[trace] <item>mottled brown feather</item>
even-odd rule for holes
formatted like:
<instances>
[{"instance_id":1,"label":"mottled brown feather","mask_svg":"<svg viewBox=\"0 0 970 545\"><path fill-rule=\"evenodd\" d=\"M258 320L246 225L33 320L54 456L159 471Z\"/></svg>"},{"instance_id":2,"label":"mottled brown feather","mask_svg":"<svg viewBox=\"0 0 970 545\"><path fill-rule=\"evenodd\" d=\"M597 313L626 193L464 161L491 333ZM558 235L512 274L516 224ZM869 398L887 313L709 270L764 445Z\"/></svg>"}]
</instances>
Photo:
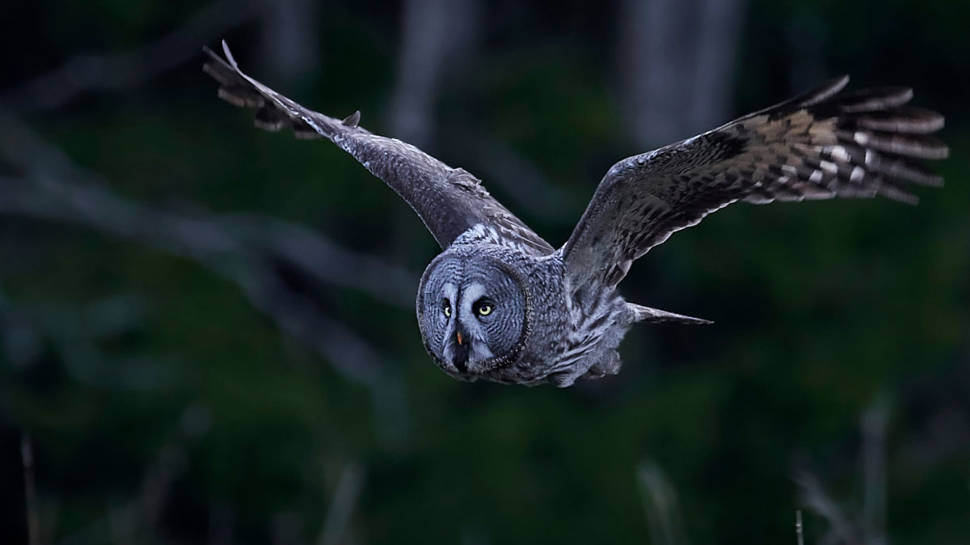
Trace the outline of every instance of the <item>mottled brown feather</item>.
<instances>
[{"instance_id":1,"label":"mottled brown feather","mask_svg":"<svg viewBox=\"0 0 970 545\"><path fill-rule=\"evenodd\" d=\"M570 280L577 289L593 281L614 287L625 275L632 262L677 231L694 225L709 213L740 200L758 204L776 201L881 196L907 203L917 202L910 185L940 186L943 179L929 172L921 160L946 158L949 148L930 134L943 127L943 116L932 111L904 106L913 96L909 88L887 87L841 92L849 80L845 75L818 88L761 111L740 118L701 135L643 154L627 158L613 165L598 186L590 204L562 250Z\"/></svg>"}]
</instances>

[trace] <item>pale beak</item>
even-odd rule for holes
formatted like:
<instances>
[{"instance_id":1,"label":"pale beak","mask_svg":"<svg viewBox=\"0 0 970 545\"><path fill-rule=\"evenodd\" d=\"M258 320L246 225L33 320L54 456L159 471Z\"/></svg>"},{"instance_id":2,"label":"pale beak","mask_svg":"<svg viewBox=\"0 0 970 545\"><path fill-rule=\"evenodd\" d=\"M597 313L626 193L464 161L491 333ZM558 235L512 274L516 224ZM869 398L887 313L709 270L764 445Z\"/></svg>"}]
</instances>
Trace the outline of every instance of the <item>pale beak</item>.
<instances>
[{"instance_id":1,"label":"pale beak","mask_svg":"<svg viewBox=\"0 0 970 545\"><path fill-rule=\"evenodd\" d=\"M463 343L461 332L456 332L456 339L458 344L461 345L462 345L462 341Z\"/></svg>"}]
</instances>

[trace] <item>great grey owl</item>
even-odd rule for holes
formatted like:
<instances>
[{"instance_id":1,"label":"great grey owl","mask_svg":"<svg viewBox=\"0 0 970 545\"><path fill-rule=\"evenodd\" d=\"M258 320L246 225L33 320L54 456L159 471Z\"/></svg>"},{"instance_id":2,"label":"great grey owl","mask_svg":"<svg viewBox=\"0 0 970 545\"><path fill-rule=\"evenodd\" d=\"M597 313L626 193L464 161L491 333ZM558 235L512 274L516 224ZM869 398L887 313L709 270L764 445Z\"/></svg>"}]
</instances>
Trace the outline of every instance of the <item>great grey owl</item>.
<instances>
[{"instance_id":1,"label":"great grey owl","mask_svg":"<svg viewBox=\"0 0 970 545\"><path fill-rule=\"evenodd\" d=\"M299 138L328 138L389 186L412 207L444 251L429 264L419 283L416 305L418 324L427 353L447 375L470 382L480 378L505 383L571 385L580 377L595 378L618 373L621 363L617 348L632 323L672 321L697 324L710 322L626 302L615 290L633 262L677 231L695 225L710 213L738 201L755 203L879 195L905 202L915 202L911 185L940 186L943 180L929 172L919 160L946 158L949 149L931 135L944 125L941 114L906 106L912 95L911 89L892 87L843 92L849 77L839 77L816 89L678 143L621 160L608 170L569 239L557 250L489 195L478 178L460 168L452 168L405 142L372 134L359 126L359 111L341 120L307 109L242 73L224 42L225 61L209 49L205 71L219 82L219 96L237 106L255 109L255 125L274 132L288 126Z\"/></svg>"}]
</instances>

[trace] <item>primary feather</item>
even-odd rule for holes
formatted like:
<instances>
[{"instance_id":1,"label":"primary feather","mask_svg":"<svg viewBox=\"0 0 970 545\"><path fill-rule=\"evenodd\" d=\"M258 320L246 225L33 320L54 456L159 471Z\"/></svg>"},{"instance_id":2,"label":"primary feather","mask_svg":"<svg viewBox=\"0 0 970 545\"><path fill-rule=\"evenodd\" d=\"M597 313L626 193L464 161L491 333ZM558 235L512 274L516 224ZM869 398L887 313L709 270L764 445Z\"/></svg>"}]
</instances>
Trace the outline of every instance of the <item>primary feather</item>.
<instances>
[{"instance_id":1,"label":"primary feather","mask_svg":"<svg viewBox=\"0 0 970 545\"><path fill-rule=\"evenodd\" d=\"M764 110L740 118L701 135L643 154L629 157L613 165L599 185L588 208L562 250L569 274L578 288L591 281L613 287L622 280L633 261L666 240L674 232L697 224L708 214L739 200L754 203L840 197L870 197L881 195L907 203L916 203L911 185L941 185L943 180L927 171L920 160L946 158L948 149L930 134L943 127L943 117L935 112L903 106L913 97L910 89L891 87L841 93L849 79L845 75L814 90Z\"/></svg>"}]
</instances>

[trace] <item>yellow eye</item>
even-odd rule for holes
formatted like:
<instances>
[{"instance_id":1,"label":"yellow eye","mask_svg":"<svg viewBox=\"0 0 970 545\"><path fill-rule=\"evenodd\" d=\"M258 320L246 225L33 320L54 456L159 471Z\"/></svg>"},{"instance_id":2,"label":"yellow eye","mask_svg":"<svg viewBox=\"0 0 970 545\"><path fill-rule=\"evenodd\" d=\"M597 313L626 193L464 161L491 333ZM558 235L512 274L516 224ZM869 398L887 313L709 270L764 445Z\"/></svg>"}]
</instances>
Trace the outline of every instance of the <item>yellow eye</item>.
<instances>
[{"instance_id":1,"label":"yellow eye","mask_svg":"<svg viewBox=\"0 0 970 545\"><path fill-rule=\"evenodd\" d=\"M478 306L478 314L481 316L486 316L490 314L493 310L493 306L488 303L483 303Z\"/></svg>"},{"instance_id":2,"label":"yellow eye","mask_svg":"<svg viewBox=\"0 0 970 545\"><path fill-rule=\"evenodd\" d=\"M448 301L445 301L443 307L443 312L446 317L450 317L451 313L451 309L450 305Z\"/></svg>"}]
</instances>

